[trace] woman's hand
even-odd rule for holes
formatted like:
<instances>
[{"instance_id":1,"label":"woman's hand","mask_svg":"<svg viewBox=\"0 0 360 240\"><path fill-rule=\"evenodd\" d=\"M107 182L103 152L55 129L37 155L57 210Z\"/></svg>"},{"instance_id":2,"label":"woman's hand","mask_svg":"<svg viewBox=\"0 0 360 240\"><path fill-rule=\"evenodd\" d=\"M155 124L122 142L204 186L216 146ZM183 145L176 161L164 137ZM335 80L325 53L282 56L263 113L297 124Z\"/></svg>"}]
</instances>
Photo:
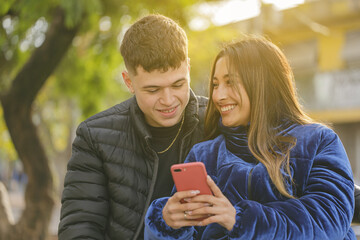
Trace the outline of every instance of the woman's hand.
<instances>
[{"instance_id":1,"label":"woman's hand","mask_svg":"<svg viewBox=\"0 0 360 240\"><path fill-rule=\"evenodd\" d=\"M196 196L191 199L192 202L199 202L208 203L207 206L188 212L190 216L194 215L196 216L200 215L207 216L205 215L211 216L206 218L196 225L202 226L207 225L213 223L217 223L219 224L228 230L231 231L236 221L236 210L227 198L223 195L221 191L210 177L209 175L207 178L207 182L214 195L215 196L205 195L200 195Z\"/></svg>"},{"instance_id":2,"label":"woman's hand","mask_svg":"<svg viewBox=\"0 0 360 240\"><path fill-rule=\"evenodd\" d=\"M175 229L186 226L190 226L199 225L200 221L199 219L202 219L210 216L206 214L188 214L193 212L197 209L205 207L210 206L210 204L201 201L193 202L192 198L196 196L200 193L197 189L192 191L187 191L177 192L171 197L168 200L162 211L163 218L167 225Z\"/></svg>"}]
</instances>

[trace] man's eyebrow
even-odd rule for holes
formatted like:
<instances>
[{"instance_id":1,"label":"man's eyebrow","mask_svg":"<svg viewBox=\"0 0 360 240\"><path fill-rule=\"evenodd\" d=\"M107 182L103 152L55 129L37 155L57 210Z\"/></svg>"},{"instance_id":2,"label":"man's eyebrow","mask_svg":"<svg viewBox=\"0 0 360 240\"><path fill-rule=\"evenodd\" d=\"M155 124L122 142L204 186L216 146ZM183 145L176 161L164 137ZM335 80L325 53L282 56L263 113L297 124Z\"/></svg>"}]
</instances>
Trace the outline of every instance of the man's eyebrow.
<instances>
[{"instance_id":1,"label":"man's eyebrow","mask_svg":"<svg viewBox=\"0 0 360 240\"><path fill-rule=\"evenodd\" d=\"M149 85L141 87L144 89L153 88L158 88L161 86L153 85Z\"/></svg>"},{"instance_id":2,"label":"man's eyebrow","mask_svg":"<svg viewBox=\"0 0 360 240\"><path fill-rule=\"evenodd\" d=\"M184 77L182 78L177 80L173 83L171 84L173 85L183 81L186 81L188 79Z\"/></svg>"},{"instance_id":3,"label":"man's eyebrow","mask_svg":"<svg viewBox=\"0 0 360 240\"><path fill-rule=\"evenodd\" d=\"M142 87L143 89L154 88L159 88L162 86L154 85L147 85ZM179 79L172 83L171 85L174 85L179 83L180 82L185 81L188 79L184 77L184 78Z\"/></svg>"}]
</instances>

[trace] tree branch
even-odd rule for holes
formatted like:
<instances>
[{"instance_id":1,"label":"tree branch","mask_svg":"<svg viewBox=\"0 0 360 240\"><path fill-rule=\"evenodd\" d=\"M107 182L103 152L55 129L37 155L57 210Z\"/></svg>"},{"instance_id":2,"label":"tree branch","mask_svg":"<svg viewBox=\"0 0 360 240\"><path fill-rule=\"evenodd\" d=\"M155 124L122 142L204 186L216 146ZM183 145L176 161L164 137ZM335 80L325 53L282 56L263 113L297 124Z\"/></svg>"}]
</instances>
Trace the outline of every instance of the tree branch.
<instances>
[{"instance_id":1,"label":"tree branch","mask_svg":"<svg viewBox=\"0 0 360 240\"><path fill-rule=\"evenodd\" d=\"M65 54L78 30L78 27L69 30L65 25L64 16L64 11L58 7L55 11L52 23L46 35L44 43L34 51L30 58L17 75L13 81L11 87L7 93L5 93L9 99L20 96L19 103L26 103L31 105L40 89L59 63Z\"/></svg>"}]
</instances>

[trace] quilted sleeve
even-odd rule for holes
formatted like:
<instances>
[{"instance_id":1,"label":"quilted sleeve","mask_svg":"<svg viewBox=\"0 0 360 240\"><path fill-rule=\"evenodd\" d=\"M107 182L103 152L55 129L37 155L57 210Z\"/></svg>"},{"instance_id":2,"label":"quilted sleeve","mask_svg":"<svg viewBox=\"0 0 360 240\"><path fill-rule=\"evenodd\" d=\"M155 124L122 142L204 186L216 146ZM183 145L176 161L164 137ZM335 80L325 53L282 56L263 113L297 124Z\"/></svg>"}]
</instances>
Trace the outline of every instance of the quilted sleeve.
<instances>
[{"instance_id":1,"label":"quilted sleeve","mask_svg":"<svg viewBox=\"0 0 360 240\"><path fill-rule=\"evenodd\" d=\"M355 198L355 207L353 221L355 223L360 223L360 186L356 185L355 186L355 194L354 192Z\"/></svg>"},{"instance_id":2,"label":"quilted sleeve","mask_svg":"<svg viewBox=\"0 0 360 240\"><path fill-rule=\"evenodd\" d=\"M59 240L78 239L104 239L104 233L108 216L108 196L106 186L106 179L103 172L102 166L102 162L96 155L91 139L90 133L86 123L81 123L78 128L76 133L76 137L73 143L72 155L67 168L67 173L65 177L64 188L62 196L62 204L59 228L58 233Z\"/></svg>"},{"instance_id":3,"label":"quilted sleeve","mask_svg":"<svg viewBox=\"0 0 360 240\"><path fill-rule=\"evenodd\" d=\"M234 239L355 239L355 236L350 226L354 209L354 186L351 167L341 141L335 133L329 130L320 136L321 142L318 147L308 179L302 196L295 199L291 199L263 204L254 201L244 200L238 203L235 207L237 211L236 220L236 224L231 232L229 232L229 236Z\"/></svg>"}]
</instances>

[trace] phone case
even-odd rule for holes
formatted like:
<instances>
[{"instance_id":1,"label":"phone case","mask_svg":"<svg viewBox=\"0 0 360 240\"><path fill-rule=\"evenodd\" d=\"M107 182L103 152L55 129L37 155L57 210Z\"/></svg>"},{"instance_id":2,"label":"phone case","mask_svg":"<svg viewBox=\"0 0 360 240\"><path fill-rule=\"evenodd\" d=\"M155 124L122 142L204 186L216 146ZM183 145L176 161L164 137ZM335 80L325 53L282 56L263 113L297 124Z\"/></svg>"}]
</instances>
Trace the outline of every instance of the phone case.
<instances>
[{"instance_id":1,"label":"phone case","mask_svg":"<svg viewBox=\"0 0 360 240\"><path fill-rule=\"evenodd\" d=\"M172 175L177 191L200 190L200 195L206 194L213 195L208 185L206 180L207 176L205 165L201 162L193 162L191 163L176 164L171 166L171 171Z\"/></svg>"}]
</instances>

